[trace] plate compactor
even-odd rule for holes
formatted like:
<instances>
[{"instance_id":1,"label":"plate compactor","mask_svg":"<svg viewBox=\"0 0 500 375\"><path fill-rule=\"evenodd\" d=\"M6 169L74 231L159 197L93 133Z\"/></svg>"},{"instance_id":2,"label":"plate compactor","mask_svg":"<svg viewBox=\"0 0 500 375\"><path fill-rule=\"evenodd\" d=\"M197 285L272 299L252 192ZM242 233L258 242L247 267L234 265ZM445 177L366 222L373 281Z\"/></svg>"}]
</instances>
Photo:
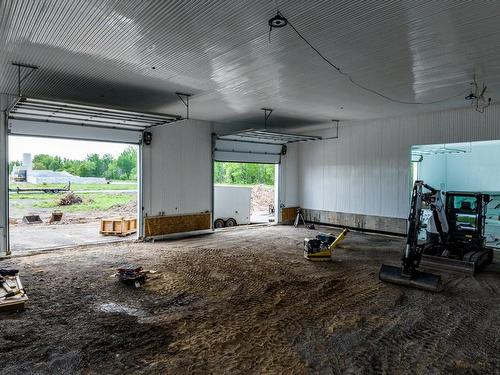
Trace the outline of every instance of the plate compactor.
<instances>
[{"instance_id":1,"label":"plate compactor","mask_svg":"<svg viewBox=\"0 0 500 375\"><path fill-rule=\"evenodd\" d=\"M406 244L402 260L402 268L383 264L378 275L381 281L437 292L442 290L441 275L419 271L420 266L431 269L457 271L471 275L493 261L493 250L485 247L484 231L487 205L491 199L488 194L472 192L448 192L444 194L421 181L417 180L414 184L412 193ZM430 209L431 214L427 224L422 224L423 212L424 207ZM426 232L426 241L419 242L419 231L425 228Z\"/></svg>"},{"instance_id":2,"label":"plate compactor","mask_svg":"<svg viewBox=\"0 0 500 375\"><path fill-rule=\"evenodd\" d=\"M327 233L319 233L315 238L311 239L306 238L304 241L304 257L309 260L314 261L331 261L332 252L345 237L349 231L346 227L337 238L333 234Z\"/></svg>"}]
</instances>

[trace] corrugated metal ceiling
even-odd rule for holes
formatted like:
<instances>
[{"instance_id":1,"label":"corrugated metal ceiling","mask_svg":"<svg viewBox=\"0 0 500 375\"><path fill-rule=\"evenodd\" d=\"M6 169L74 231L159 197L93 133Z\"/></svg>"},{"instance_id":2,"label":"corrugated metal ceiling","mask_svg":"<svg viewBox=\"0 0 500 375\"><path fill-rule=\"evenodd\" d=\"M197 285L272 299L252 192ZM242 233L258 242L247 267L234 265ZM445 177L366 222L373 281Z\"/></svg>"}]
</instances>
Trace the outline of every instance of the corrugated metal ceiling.
<instances>
[{"instance_id":1,"label":"corrugated metal ceiling","mask_svg":"<svg viewBox=\"0 0 500 375\"><path fill-rule=\"evenodd\" d=\"M23 95L115 106L139 111L183 114L185 109L173 92L178 91L192 93L190 117L206 120L260 123L260 107L267 106L276 110L271 126L301 125L326 121L333 118L356 119L383 117L402 113L465 106L461 97L437 105L415 106L392 103L356 88L322 61L288 27L273 31L269 42L267 21L276 11L274 1L214 0L183 1L163 0L138 1L98 0L79 1L75 0L3 0L0 4L0 92L16 93L16 70L9 62L16 61L41 66L23 85ZM500 28L498 24L500 9L498 1L464 1L416 0L394 1L366 0L332 1L327 0L305 1L279 1L279 8L307 38L327 56L365 85L402 100L430 101L466 90L474 73L487 83L494 99L500 92Z\"/></svg>"}]
</instances>

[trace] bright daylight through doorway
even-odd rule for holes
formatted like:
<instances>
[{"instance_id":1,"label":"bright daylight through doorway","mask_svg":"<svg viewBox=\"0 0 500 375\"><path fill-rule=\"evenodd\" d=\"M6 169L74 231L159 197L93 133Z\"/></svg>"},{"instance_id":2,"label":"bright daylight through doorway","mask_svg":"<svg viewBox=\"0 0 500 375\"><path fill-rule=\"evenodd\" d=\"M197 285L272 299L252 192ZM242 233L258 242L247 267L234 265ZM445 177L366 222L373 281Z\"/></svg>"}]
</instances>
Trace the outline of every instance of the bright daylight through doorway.
<instances>
[{"instance_id":1,"label":"bright daylight through doorway","mask_svg":"<svg viewBox=\"0 0 500 375\"><path fill-rule=\"evenodd\" d=\"M13 136L9 137L9 217L10 249L14 254L29 250L53 248L112 241L118 238L114 233L103 233L103 225L111 219L136 219L137 211L137 157L138 147L134 145L61 139ZM131 230L125 238L135 238L135 230Z\"/></svg>"},{"instance_id":2,"label":"bright daylight through doorway","mask_svg":"<svg viewBox=\"0 0 500 375\"><path fill-rule=\"evenodd\" d=\"M487 247L500 248L500 183L497 172L500 155L500 141L483 141L479 142L471 142L425 145L414 145L411 150L412 158L412 180L422 180L427 184L443 192L461 191L466 192L477 192L488 194L490 200L486 208L486 215L484 229ZM431 216L429 208L424 208L424 222ZM460 219L468 221L471 226L470 219L463 214Z\"/></svg>"},{"instance_id":3,"label":"bright daylight through doorway","mask_svg":"<svg viewBox=\"0 0 500 375\"><path fill-rule=\"evenodd\" d=\"M275 222L275 218L276 166L271 164L222 162L214 162L214 227L218 229L238 225L265 223Z\"/></svg>"}]
</instances>

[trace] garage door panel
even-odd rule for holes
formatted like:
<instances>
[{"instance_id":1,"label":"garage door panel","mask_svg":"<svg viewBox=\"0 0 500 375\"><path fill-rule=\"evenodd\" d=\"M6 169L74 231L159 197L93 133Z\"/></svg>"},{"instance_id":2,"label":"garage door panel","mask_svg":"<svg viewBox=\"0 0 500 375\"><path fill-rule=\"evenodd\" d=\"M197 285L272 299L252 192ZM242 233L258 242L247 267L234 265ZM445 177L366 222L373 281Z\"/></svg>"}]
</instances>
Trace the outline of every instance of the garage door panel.
<instances>
[{"instance_id":1,"label":"garage door panel","mask_svg":"<svg viewBox=\"0 0 500 375\"><path fill-rule=\"evenodd\" d=\"M253 163L276 164L280 163L280 155L259 154L251 153L247 153L228 151L214 151L214 160L222 162L230 162Z\"/></svg>"},{"instance_id":2,"label":"garage door panel","mask_svg":"<svg viewBox=\"0 0 500 375\"><path fill-rule=\"evenodd\" d=\"M16 135L59 138L68 138L85 140L115 142L121 143L140 144L142 137L142 132L122 129L100 128L77 125L72 125L44 122L23 120L9 119L9 135Z\"/></svg>"},{"instance_id":3,"label":"garage door panel","mask_svg":"<svg viewBox=\"0 0 500 375\"><path fill-rule=\"evenodd\" d=\"M217 139L214 152L214 160L225 162L238 162L261 163L265 163L276 164L280 162L281 153L282 149L282 145L268 144L263 144L251 142L235 141Z\"/></svg>"}]
</instances>

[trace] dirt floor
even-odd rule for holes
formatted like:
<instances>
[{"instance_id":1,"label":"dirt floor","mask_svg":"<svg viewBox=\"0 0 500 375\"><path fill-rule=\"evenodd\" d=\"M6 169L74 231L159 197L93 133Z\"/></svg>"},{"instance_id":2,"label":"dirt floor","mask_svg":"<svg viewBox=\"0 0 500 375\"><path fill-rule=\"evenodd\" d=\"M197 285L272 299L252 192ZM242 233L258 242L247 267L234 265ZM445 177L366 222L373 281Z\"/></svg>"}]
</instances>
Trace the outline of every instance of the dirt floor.
<instances>
[{"instance_id":1,"label":"dirt floor","mask_svg":"<svg viewBox=\"0 0 500 375\"><path fill-rule=\"evenodd\" d=\"M26 312L0 316L0 374L115 374L158 374L210 373L247 374L271 373L298 374L496 374L500 373L500 268L498 262L476 278L443 274L446 286L444 292L437 294L380 283L377 274L381 263L399 264L403 239L351 232L336 253L332 263L313 263L303 259L301 246L304 236L313 236L316 232L291 227L273 226L230 230L188 239L151 243L128 243L59 251L0 261L0 268L18 267L30 299ZM134 289L121 285L113 276L115 268L127 266L140 266L157 271L142 289Z\"/></svg>"}]
</instances>

